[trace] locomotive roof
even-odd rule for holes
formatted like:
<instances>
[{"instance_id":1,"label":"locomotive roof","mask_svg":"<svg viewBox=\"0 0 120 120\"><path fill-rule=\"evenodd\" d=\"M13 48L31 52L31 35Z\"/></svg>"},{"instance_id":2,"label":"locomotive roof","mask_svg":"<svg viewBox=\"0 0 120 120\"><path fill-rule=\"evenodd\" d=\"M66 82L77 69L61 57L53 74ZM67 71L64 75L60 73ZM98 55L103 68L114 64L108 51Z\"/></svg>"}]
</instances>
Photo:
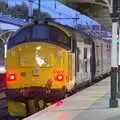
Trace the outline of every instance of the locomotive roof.
<instances>
[{"instance_id":1,"label":"locomotive roof","mask_svg":"<svg viewBox=\"0 0 120 120\"><path fill-rule=\"evenodd\" d=\"M80 41L85 41L86 43L90 43L88 42L93 41L97 39L98 40L100 40L106 42L110 42L110 40L106 40L101 37L95 36L91 35L93 34L88 34L85 32L81 30L77 30L67 25L63 25L59 23L55 23L58 24L66 29L71 32L74 37L77 37L78 36L82 38L77 40ZM75 35L76 34L78 35Z\"/></svg>"},{"instance_id":2,"label":"locomotive roof","mask_svg":"<svg viewBox=\"0 0 120 120\"><path fill-rule=\"evenodd\" d=\"M69 31L70 31L73 37L73 39L74 39L80 42L85 42L87 44L91 44L93 40L92 37L82 31L79 31L69 26L58 24L60 25Z\"/></svg>"},{"instance_id":3,"label":"locomotive roof","mask_svg":"<svg viewBox=\"0 0 120 120\"><path fill-rule=\"evenodd\" d=\"M16 32L18 32L23 29L32 25L37 24L41 24L41 23L45 24L54 25L54 27L58 27L58 29L62 30L64 32L70 37L72 34L73 39L78 40L76 41L84 42L88 44L92 43L92 41L94 41L96 39L104 40L101 38L101 39L97 37L90 35L89 35L86 33L82 31L79 31L69 26L60 24L61 23L53 22L41 22L37 21L37 23L35 20L35 22L28 24L23 27L19 30ZM106 41L105 39L104 41Z\"/></svg>"}]
</instances>

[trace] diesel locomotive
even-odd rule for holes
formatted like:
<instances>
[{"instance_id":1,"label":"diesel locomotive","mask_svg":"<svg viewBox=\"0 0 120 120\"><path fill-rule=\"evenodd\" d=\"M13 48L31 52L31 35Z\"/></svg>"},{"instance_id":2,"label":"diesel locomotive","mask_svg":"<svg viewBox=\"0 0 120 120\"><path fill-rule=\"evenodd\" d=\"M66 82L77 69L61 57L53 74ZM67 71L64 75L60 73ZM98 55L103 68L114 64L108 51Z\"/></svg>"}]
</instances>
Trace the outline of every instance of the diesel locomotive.
<instances>
[{"instance_id":1,"label":"diesel locomotive","mask_svg":"<svg viewBox=\"0 0 120 120\"><path fill-rule=\"evenodd\" d=\"M91 82L100 77L110 72L110 58L111 42L103 40L103 39L91 36L64 25L62 25L52 22L42 22L36 21L25 26L21 28L11 36L8 42L7 48L8 50L7 54L6 67L7 72L6 79L7 92L8 104L8 110L11 116L25 116L33 113L40 109L41 105L41 100L45 100L47 102L55 102L65 97L66 94L80 86L84 85Z\"/></svg>"}]
</instances>

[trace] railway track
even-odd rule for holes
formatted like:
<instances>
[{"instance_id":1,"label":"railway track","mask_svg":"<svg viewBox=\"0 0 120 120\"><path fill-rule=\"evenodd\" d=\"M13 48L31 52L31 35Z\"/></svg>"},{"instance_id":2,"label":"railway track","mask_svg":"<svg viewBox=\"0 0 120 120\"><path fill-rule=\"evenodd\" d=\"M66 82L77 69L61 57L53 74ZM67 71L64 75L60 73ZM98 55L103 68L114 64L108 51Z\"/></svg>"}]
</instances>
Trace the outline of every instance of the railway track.
<instances>
[{"instance_id":1,"label":"railway track","mask_svg":"<svg viewBox=\"0 0 120 120\"><path fill-rule=\"evenodd\" d=\"M1 84L0 87L0 120L15 120L15 118L14 118L10 116L9 117L7 106L7 98L5 92L5 86L4 88Z\"/></svg>"}]
</instances>

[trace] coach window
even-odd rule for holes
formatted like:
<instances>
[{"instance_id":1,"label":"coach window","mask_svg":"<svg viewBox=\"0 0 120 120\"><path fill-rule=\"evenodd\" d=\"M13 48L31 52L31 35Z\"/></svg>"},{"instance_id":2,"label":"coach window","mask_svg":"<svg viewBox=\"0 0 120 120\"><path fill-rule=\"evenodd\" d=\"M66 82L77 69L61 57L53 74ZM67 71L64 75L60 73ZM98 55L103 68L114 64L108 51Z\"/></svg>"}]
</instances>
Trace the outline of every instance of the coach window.
<instances>
[{"instance_id":1,"label":"coach window","mask_svg":"<svg viewBox=\"0 0 120 120\"><path fill-rule=\"evenodd\" d=\"M84 59L87 59L87 48L84 48Z\"/></svg>"},{"instance_id":2,"label":"coach window","mask_svg":"<svg viewBox=\"0 0 120 120\"><path fill-rule=\"evenodd\" d=\"M87 61L85 61L85 72L87 72Z\"/></svg>"},{"instance_id":3,"label":"coach window","mask_svg":"<svg viewBox=\"0 0 120 120\"><path fill-rule=\"evenodd\" d=\"M84 48L84 53L85 65L85 72L87 72L87 48Z\"/></svg>"},{"instance_id":4,"label":"coach window","mask_svg":"<svg viewBox=\"0 0 120 120\"><path fill-rule=\"evenodd\" d=\"M78 47L76 52L78 53L76 53L77 57L76 64L77 72L79 72L79 64L80 58L79 60L80 51Z\"/></svg>"},{"instance_id":5,"label":"coach window","mask_svg":"<svg viewBox=\"0 0 120 120\"><path fill-rule=\"evenodd\" d=\"M97 60L95 61L97 61L97 65L99 65L99 46L96 46L96 56Z\"/></svg>"}]
</instances>

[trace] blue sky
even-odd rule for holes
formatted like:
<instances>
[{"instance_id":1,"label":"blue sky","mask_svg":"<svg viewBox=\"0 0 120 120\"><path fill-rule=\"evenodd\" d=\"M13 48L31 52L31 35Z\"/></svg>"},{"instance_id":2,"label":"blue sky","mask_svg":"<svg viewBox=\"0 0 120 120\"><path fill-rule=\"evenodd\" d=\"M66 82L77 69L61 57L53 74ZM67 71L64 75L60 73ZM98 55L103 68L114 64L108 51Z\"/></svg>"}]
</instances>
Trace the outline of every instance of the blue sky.
<instances>
[{"instance_id":1,"label":"blue sky","mask_svg":"<svg viewBox=\"0 0 120 120\"><path fill-rule=\"evenodd\" d=\"M76 16L76 14L79 19L80 17L80 19L76 21L75 19L74 20L70 19L69 20L65 19L59 20L59 19L55 21L62 23L62 24L66 24L70 26L74 26L77 24L75 23L80 24L85 24L83 25L87 24L85 25L98 24L95 21L84 15L79 12L76 11L62 4L61 3L54 0L41 0L41 11L44 12L48 12L52 17L57 18L61 18L59 17L63 18L75 18ZM18 4L20 5L23 1L27 3L28 5L28 0L7 0L5 1L9 1L8 2L10 6L14 6ZM38 8L38 4L37 6L38 0L32 0L34 1L33 6L33 8ZM55 2L56 4L56 9L55 6Z\"/></svg>"}]
</instances>

